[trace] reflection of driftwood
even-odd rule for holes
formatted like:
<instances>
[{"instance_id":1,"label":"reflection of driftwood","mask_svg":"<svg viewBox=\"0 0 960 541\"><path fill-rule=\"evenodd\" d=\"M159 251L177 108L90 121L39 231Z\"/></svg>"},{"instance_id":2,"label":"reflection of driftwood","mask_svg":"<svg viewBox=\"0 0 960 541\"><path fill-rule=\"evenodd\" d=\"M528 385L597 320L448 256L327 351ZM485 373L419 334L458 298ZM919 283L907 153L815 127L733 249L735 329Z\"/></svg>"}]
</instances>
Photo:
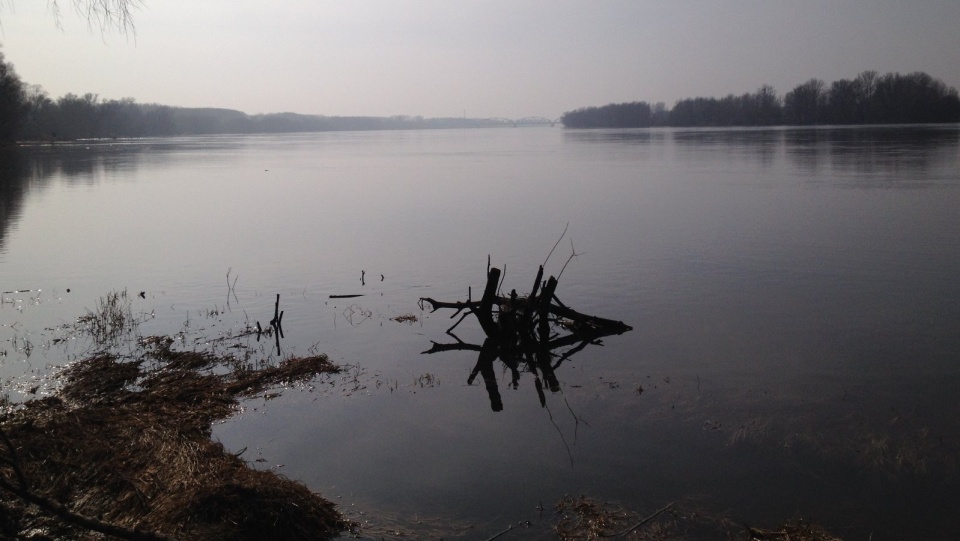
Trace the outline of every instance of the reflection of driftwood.
<instances>
[{"instance_id":1,"label":"reflection of driftwood","mask_svg":"<svg viewBox=\"0 0 960 541\"><path fill-rule=\"evenodd\" d=\"M435 342L425 354L459 350L479 352L478 360L468 380L471 385L478 374L483 376L494 412L503 409L492 364L499 358L512 372L512 387L517 387L522 368L534 374L536 389L542 406L546 403L541 376L552 393L559 391L560 387L554 372L561 363L590 344L601 345L600 338L629 331L631 327L621 322L584 314L566 306L557 299L555 293L559 281L553 276L541 284L544 269L541 265L530 295L521 298L514 289L508 297L496 294L502 272L496 268L489 268L484 292L480 301L473 301L469 288L467 301L448 302L425 298L420 298L420 307L429 302L432 313L442 308L455 310L452 318L462 313L461 318L446 332L456 339L455 343L441 344ZM464 343L451 332L470 314L474 314L487 337L482 345ZM561 348L569 348L561 354L553 351Z\"/></svg>"}]
</instances>

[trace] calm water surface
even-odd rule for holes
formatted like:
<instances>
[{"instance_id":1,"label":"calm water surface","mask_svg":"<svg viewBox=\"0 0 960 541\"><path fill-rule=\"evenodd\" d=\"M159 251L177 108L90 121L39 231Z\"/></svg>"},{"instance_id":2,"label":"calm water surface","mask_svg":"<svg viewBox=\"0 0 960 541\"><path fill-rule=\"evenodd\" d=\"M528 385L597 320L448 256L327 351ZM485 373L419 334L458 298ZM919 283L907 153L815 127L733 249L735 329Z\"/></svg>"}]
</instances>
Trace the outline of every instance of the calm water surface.
<instances>
[{"instance_id":1,"label":"calm water surface","mask_svg":"<svg viewBox=\"0 0 960 541\"><path fill-rule=\"evenodd\" d=\"M95 142L4 151L0 176L0 375L12 400L50 391L41 376L87 351L68 326L108 292L128 290L135 313L146 315L141 334L178 334L182 348L205 349L213 339L271 319L277 293L284 313L282 350L247 339L245 351L253 360L322 352L349 369L347 375L246 404L243 413L216 428L214 436L261 467L276 469L333 499L360 520L395 513L430 524L439 517L446 536L484 539L520 520L545 529L553 503L566 494L586 494L644 512L676 500L738 521L769 526L802 515L852 539L949 538L960 531L960 404L960 129L948 126L828 129L575 131L555 128L343 133ZM449 313L421 311L419 297L459 301L482 290L487 263L506 269L504 288L525 291L568 223L567 233L547 263L547 275L563 271L557 295L568 307L629 323L634 330L579 350L555 370L561 387L540 405L532 373L523 373L514 389L508 368L496 365L504 411L494 412L484 384L467 385L477 352L422 353L434 343L451 343ZM480 326L468 319L455 332L465 343L482 343ZM407 313L420 318L412 324L392 320ZM352 299L329 299L330 294L364 294Z\"/></svg>"}]
</instances>

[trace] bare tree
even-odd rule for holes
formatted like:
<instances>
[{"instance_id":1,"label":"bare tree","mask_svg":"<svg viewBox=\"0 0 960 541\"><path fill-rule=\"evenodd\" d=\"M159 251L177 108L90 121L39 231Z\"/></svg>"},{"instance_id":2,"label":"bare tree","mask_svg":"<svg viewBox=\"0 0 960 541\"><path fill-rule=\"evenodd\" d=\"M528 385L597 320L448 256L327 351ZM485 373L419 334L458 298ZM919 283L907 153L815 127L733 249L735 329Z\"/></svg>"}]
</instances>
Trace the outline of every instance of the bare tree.
<instances>
[{"instance_id":1,"label":"bare tree","mask_svg":"<svg viewBox=\"0 0 960 541\"><path fill-rule=\"evenodd\" d=\"M27 111L26 102L26 95L23 83L15 71L13 65L6 62L3 54L0 51L0 143L8 142L16 140L19 127Z\"/></svg>"},{"instance_id":2,"label":"bare tree","mask_svg":"<svg viewBox=\"0 0 960 541\"><path fill-rule=\"evenodd\" d=\"M91 26L97 25L102 32L113 29L125 34L134 31L133 10L139 8L142 4L142 0L72 0L71 2L76 12L85 18ZM58 0L48 0L48 5L58 25L60 24L60 8Z\"/></svg>"},{"instance_id":3,"label":"bare tree","mask_svg":"<svg viewBox=\"0 0 960 541\"><path fill-rule=\"evenodd\" d=\"M98 27L102 33L112 30L125 34L134 33L135 29L134 25L133 12L143 5L143 0L68 0L75 12L80 16L86 19L91 28ZM60 0L47 0L47 5L56 25L61 28L62 13ZM0 9L5 4L10 5L10 12L14 11L14 0L0 0Z\"/></svg>"},{"instance_id":4,"label":"bare tree","mask_svg":"<svg viewBox=\"0 0 960 541\"><path fill-rule=\"evenodd\" d=\"M799 85L786 95L784 99L784 113L788 122L797 125L808 125L817 124L824 105L826 101L826 89L824 81L814 78L804 83Z\"/></svg>"}]
</instances>

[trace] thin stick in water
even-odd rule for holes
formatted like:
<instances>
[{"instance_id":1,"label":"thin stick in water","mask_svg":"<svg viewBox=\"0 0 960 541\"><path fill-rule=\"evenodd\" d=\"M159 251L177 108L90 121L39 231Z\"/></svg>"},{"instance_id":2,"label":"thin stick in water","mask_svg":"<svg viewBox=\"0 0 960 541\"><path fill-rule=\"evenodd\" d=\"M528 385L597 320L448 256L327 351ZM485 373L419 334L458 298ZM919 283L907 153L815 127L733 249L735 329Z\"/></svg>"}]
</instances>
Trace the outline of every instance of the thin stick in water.
<instances>
[{"instance_id":1,"label":"thin stick in water","mask_svg":"<svg viewBox=\"0 0 960 541\"><path fill-rule=\"evenodd\" d=\"M542 266L546 266L546 264L549 259L556 248L564 237L566 233L569 226L569 222L567 222L561 236L557 241L554 246L549 253Z\"/></svg>"}]
</instances>

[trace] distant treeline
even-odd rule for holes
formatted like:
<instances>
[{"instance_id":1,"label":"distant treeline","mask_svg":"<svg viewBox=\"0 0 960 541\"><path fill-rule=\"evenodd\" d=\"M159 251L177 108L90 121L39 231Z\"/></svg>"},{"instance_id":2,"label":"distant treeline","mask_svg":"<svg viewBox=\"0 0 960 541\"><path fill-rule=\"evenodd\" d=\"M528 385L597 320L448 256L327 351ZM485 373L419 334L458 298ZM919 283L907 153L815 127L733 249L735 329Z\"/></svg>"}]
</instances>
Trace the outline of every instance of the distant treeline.
<instances>
[{"instance_id":1,"label":"distant treeline","mask_svg":"<svg viewBox=\"0 0 960 541\"><path fill-rule=\"evenodd\" d=\"M95 94L68 94L53 100L40 86L24 84L0 52L0 142L65 140L87 138L151 137L185 135L303 132L351 130L415 129L494 126L503 124L494 119L426 118L416 116L360 117L323 116L288 113L249 115L236 110L212 108L184 108L153 104L138 104L134 99L102 100Z\"/></svg>"},{"instance_id":2,"label":"distant treeline","mask_svg":"<svg viewBox=\"0 0 960 541\"><path fill-rule=\"evenodd\" d=\"M691 98L680 100L669 111L662 102L652 106L643 101L583 108L565 113L561 118L563 126L573 128L614 128L664 126L687 127L854 124L960 123L960 100L957 90L922 72L908 74L890 73L881 76L873 71L865 71L853 80L838 80L827 86L822 80L812 79L795 87L781 99L772 86L764 85L757 92L716 98Z\"/></svg>"},{"instance_id":3,"label":"distant treeline","mask_svg":"<svg viewBox=\"0 0 960 541\"><path fill-rule=\"evenodd\" d=\"M405 129L459 127L483 121L457 118L438 119L404 116L382 117L338 117L285 113L250 115L236 110L212 108L183 108L152 104L139 104L130 99L100 101L94 93L81 96L68 94L54 101L36 93L28 102L28 107L19 130L17 140L38 140L94 138L142 137L189 135L305 132L351 130Z\"/></svg>"}]
</instances>

